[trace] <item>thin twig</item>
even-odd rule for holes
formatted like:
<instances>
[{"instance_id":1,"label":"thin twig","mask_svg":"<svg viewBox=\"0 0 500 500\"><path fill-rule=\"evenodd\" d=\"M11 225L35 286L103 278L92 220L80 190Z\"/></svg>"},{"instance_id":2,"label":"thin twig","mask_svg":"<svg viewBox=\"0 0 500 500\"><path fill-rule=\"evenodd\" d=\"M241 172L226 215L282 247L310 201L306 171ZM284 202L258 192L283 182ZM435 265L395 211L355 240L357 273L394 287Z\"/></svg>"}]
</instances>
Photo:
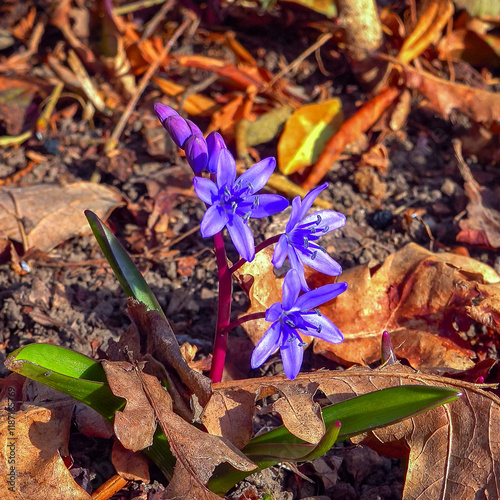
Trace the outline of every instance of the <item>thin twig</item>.
<instances>
[{"instance_id":1,"label":"thin twig","mask_svg":"<svg viewBox=\"0 0 500 500\"><path fill-rule=\"evenodd\" d=\"M181 35L194 20L194 16L189 13L183 23L179 26L174 34L164 47L156 60L151 64L141 80L134 95L131 99L106 144L105 143L104 151L106 154L115 149L118 143L118 141L128 121L132 112L150 80L158 68L170 51L172 47Z\"/></svg>"},{"instance_id":2,"label":"thin twig","mask_svg":"<svg viewBox=\"0 0 500 500\"><path fill-rule=\"evenodd\" d=\"M330 33L325 33L312 45L307 49L297 58L288 65L271 79L264 87L260 92L266 91L267 89L271 87L286 74L293 69L301 64L307 57L313 53L320 47L334 36Z\"/></svg>"},{"instance_id":3,"label":"thin twig","mask_svg":"<svg viewBox=\"0 0 500 500\"><path fill-rule=\"evenodd\" d=\"M167 12L171 10L177 0L169 0L163 4L159 10L154 16L147 24L145 28L141 37L141 41L148 39L153 33L158 25L165 16Z\"/></svg>"}]
</instances>

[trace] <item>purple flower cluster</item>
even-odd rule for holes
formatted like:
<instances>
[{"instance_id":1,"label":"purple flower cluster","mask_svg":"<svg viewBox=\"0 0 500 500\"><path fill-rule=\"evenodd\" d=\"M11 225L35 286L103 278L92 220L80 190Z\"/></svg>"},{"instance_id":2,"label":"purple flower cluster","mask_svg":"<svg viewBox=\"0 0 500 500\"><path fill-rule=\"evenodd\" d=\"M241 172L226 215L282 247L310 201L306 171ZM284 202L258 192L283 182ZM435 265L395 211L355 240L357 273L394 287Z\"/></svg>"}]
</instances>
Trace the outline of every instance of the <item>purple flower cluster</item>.
<instances>
[{"instance_id":1,"label":"purple flower cluster","mask_svg":"<svg viewBox=\"0 0 500 500\"><path fill-rule=\"evenodd\" d=\"M320 313L317 307L333 299L346 290L348 284L344 282L326 285L298 296L301 290L301 280L298 272L292 269L286 275L284 280L282 302L274 304L267 310L265 320L273 323L254 349L251 359L251 368L256 368L262 365L269 356L279 348L281 353L285 375L290 379L294 379L300 370L303 358L303 351L304 343L299 333L319 338L332 343L339 343L343 341L343 336L337 327L327 318Z\"/></svg>"},{"instance_id":2,"label":"purple flower cluster","mask_svg":"<svg viewBox=\"0 0 500 500\"><path fill-rule=\"evenodd\" d=\"M306 215L317 197L329 184L325 183L311 191L301 200L300 196L295 197L292 203L291 215L286 227L285 232L280 238L274 252L272 262L275 267L281 268L288 254L290 266L298 272L302 290L309 291L310 289L305 279L305 273L304 264L326 275L335 276L341 274L342 268L334 259L330 257L324 248L315 243L320 237L343 226L346 220L344 215L331 210L324 210Z\"/></svg>"},{"instance_id":3,"label":"purple flower cluster","mask_svg":"<svg viewBox=\"0 0 500 500\"><path fill-rule=\"evenodd\" d=\"M265 318L272 324L254 350L251 361L252 368L256 368L263 364L268 357L279 348L281 352L285 374L291 379L296 377L302 364L304 343L300 335L311 335L333 343L342 342L343 338L337 327L316 309L320 305L336 297L347 289L347 283L337 283L323 286L311 291L305 279L305 265L330 276L338 276L342 271L341 266L316 242L320 237L344 225L346 216L330 210L323 210L307 215L319 193L327 187L326 183L307 194L303 199L296 197L292 202L291 215L284 234L279 239L274 252L272 262L277 267L281 267L288 256L291 269L286 275L283 286L283 298L281 303L274 304L267 310ZM157 103L155 109L159 119L177 146L185 151L187 160L196 175L193 181L196 194L208 207L202 220L200 230L204 238L216 235L226 228L236 249L246 261L252 261L255 256L254 237L247 223L250 218L263 218L283 211L288 205L288 201L282 196L270 194L257 194L267 183L276 166L275 158L267 158L254 165L237 178L234 158L218 133L210 133L205 140L200 129L192 122L183 118L170 107ZM203 169L211 173L211 179L200 176ZM306 292L300 297L301 290Z\"/></svg>"},{"instance_id":4,"label":"purple flower cluster","mask_svg":"<svg viewBox=\"0 0 500 500\"><path fill-rule=\"evenodd\" d=\"M216 173L216 159L220 151L227 148L223 139L218 133L214 132L208 135L206 141L198 126L191 121L183 118L173 109L160 103L155 103L154 108L160 121L178 147L185 150L187 161L195 173L199 173L206 169L211 173Z\"/></svg>"},{"instance_id":5,"label":"purple flower cluster","mask_svg":"<svg viewBox=\"0 0 500 500\"><path fill-rule=\"evenodd\" d=\"M250 218L263 218L283 211L288 205L288 201L283 196L268 194L255 194L264 187L275 168L276 162L274 158L267 158L254 165L236 179L236 164L234 158L226 146L221 136L213 132L205 139L195 124L182 118L177 112L167 106L157 103L155 110L163 126L167 130L177 146L185 150L187 160L195 173L201 173L206 167L211 174L215 174L216 182L204 177L195 177L193 182L196 195L209 206L203 218L200 230L203 237L208 238L220 232L226 227L236 249L245 260L252 261L255 256L255 248L254 237L247 223Z\"/></svg>"}]
</instances>

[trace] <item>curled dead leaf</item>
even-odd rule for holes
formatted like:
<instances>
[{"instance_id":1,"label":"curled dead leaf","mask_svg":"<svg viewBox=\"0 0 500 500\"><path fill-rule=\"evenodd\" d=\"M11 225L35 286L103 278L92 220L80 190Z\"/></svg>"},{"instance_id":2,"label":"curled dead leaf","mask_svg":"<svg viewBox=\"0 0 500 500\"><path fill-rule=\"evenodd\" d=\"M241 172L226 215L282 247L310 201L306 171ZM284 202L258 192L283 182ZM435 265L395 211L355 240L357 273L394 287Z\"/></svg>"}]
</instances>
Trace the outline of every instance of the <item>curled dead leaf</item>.
<instances>
[{"instance_id":1,"label":"curled dead leaf","mask_svg":"<svg viewBox=\"0 0 500 500\"><path fill-rule=\"evenodd\" d=\"M465 325L468 329L470 307L479 295L477 284L483 285L493 297L499 287L500 278L492 268L473 259L450 253L435 254L415 244L410 244L393 254L379 267L372 269L365 265L344 271L340 278L349 284L348 290L334 300L320 308L321 312L333 321L343 333L345 341L337 345L314 339L314 351L347 366L354 364L364 365L380 360L380 336L384 329L388 331L397 356L408 360L413 367L466 369L473 365L470 359L474 354L455 329ZM255 268L250 264L241 269L243 273L254 276L254 280L249 292L251 302L250 313L264 311L280 298L282 280L274 278L270 253L263 255ZM263 321L243 325L254 343L260 339L270 324ZM310 271L307 276L311 287L323 286L332 278Z\"/></svg>"}]
</instances>

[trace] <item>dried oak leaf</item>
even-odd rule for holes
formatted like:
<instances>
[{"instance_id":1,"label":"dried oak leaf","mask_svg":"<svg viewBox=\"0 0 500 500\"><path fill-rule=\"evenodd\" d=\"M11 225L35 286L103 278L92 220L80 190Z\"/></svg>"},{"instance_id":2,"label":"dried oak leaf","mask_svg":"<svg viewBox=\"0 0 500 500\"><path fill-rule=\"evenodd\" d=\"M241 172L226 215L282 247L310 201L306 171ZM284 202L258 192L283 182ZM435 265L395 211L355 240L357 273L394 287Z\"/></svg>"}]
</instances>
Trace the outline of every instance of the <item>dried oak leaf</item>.
<instances>
[{"instance_id":1,"label":"dried oak leaf","mask_svg":"<svg viewBox=\"0 0 500 500\"><path fill-rule=\"evenodd\" d=\"M480 186L473 176L467 164L463 159L460 152L457 152L458 165L464 181L464 186L465 192L469 201L466 208L467 212L467 218L459 220L459 226L461 230L456 237L457 241L472 244L477 244L494 249L500 248L500 214L499 191L498 187L495 191L488 188Z\"/></svg>"},{"instance_id":2,"label":"dried oak leaf","mask_svg":"<svg viewBox=\"0 0 500 500\"><path fill-rule=\"evenodd\" d=\"M475 500L479 498L498 498L498 486L500 474L500 443L498 439L498 429L500 425L500 399L493 394L484 391L476 385L444 377L422 374L398 364L382 369L352 368L342 372L334 371L322 371L310 374L299 374L295 380L291 381L282 376L243 380L213 384L213 397L225 398L236 393L259 397L270 395L270 390L284 392L298 384L306 387L315 384L333 404L376 390L403 385L424 385L448 387L460 390L463 396L458 400L399 423L370 432L355 439L376 449L382 448L386 456L409 457L409 463L402 500L456 500ZM241 413L248 413L247 409L241 408ZM308 415L304 413L300 418L307 419ZM481 491L484 496L475 496Z\"/></svg>"},{"instance_id":3,"label":"dried oak leaf","mask_svg":"<svg viewBox=\"0 0 500 500\"><path fill-rule=\"evenodd\" d=\"M339 327L345 338L343 343L336 345L314 339L314 351L345 365L359 364L365 365L380 359L380 335L385 329L389 332L396 355L401 358L406 358L414 368L424 367L429 368L442 367L463 370L473 365L470 359L474 354L460 337L455 328L461 326L467 330L470 323L469 308L480 294L476 285L483 285L492 296L500 286L500 278L492 268L473 259L450 253L435 254L415 244L409 244L394 254L390 255L382 265L371 269L365 265L344 271L338 279L349 283L349 289L334 300L320 307L321 311ZM252 263L242 268L242 273L253 275L255 279L250 290L251 306L249 312L263 311L273 304L281 289L282 280L274 279L271 262L263 258L254 273ZM245 328L253 342L257 342L270 325L263 320ZM313 288L326 284L330 278L315 272L308 272L309 283Z\"/></svg>"},{"instance_id":4,"label":"dried oak leaf","mask_svg":"<svg viewBox=\"0 0 500 500\"><path fill-rule=\"evenodd\" d=\"M61 450L66 456L74 400L51 403L44 403L44 407L40 406L26 405L21 410L9 413L4 404L0 412L0 440L3 444L0 450L0 489L2 497L14 500L47 498L65 500L90 500L90 496L76 483L61 456Z\"/></svg>"},{"instance_id":5,"label":"dried oak leaf","mask_svg":"<svg viewBox=\"0 0 500 500\"><path fill-rule=\"evenodd\" d=\"M1 232L9 238L18 241L22 241L23 237L20 226L24 229L28 247L33 247L46 252L68 239L78 235L87 234L91 232L83 212L86 208L92 210L101 218L106 218L113 209L123 204L121 195L109 188L99 184L80 181L65 186L55 185L39 185L10 188L6 187L0 193L0 224Z\"/></svg>"},{"instance_id":6,"label":"dried oak leaf","mask_svg":"<svg viewBox=\"0 0 500 500\"><path fill-rule=\"evenodd\" d=\"M500 94L447 81L425 72L413 70L408 67L404 71L405 78L407 87L417 90L425 96L432 108L446 118L448 117L453 109L458 109L476 122L489 124L496 122L500 122Z\"/></svg>"},{"instance_id":7,"label":"dried oak leaf","mask_svg":"<svg viewBox=\"0 0 500 500\"><path fill-rule=\"evenodd\" d=\"M139 367L126 362L112 362L104 361L103 365L112 391L117 395L124 397L127 401L124 411L116 413L114 425L115 433L125 447L132 445L136 450L139 443L143 444L149 442L154 432L157 420L167 439L172 452L177 459L174 475L165 493L168 499L180 498L187 500L219 498L205 487L216 466L223 462L227 462L237 469L248 471L255 469L256 465L251 462L228 441L223 438L206 433L187 422L172 411L172 399L156 377L143 373ZM142 418L138 421L139 412L142 411ZM129 404L132 408L130 417ZM126 395L122 394L126 388ZM118 392L114 391L118 386Z\"/></svg>"}]
</instances>

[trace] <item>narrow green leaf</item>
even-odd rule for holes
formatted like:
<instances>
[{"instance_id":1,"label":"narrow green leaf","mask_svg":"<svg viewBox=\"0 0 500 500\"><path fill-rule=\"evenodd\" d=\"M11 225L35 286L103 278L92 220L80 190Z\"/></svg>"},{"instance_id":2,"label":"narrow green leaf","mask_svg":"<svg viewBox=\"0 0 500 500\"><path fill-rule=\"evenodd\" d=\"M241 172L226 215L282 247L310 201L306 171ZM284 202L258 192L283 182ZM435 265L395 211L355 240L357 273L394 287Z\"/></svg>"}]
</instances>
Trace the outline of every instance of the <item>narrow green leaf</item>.
<instances>
[{"instance_id":1,"label":"narrow green leaf","mask_svg":"<svg viewBox=\"0 0 500 500\"><path fill-rule=\"evenodd\" d=\"M322 409L323 420L328 428L338 421L342 423L341 431L335 441L341 441L367 431L395 423L433 408L453 401L459 398L461 394L456 390L448 388L418 385L408 385L384 389L355 397L349 400ZM260 460L253 457L262 450L261 446L266 445L265 449L285 447L292 445L303 445L304 441L291 434L285 427L281 426L250 441L248 445L243 448L242 452L252 456L252 460L259 468L250 473L254 473L276 464L285 459L272 459L268 457L264 457ZM209 487L213 492L222 495L238 482L250 474L237 471L226 465L222 465L217 468L209 483ZM299 453L294 451L296 447L289 447L290 454Z\"/></svg>"},{"instance_id":2,"label":"narrow green leaf","mask_svg":"<svg viewBox=\"0 0 500 500\"><path fill-rule=\"evenodd\" d=\"M296 444L288 443L264 443L252 445L251 453L246 452L247 456L253 461L257 463L270 460L293 462L301 462L313 460L325 454L335 443L338 439L341 423L337 421L332 423L327 429L320 441L316 445L307 443Z\"/></svg>"},{"instance_id":3,"label":"narrow green leaf","mask_svg":"<svg viewBox=\"0 0 500 500\"><path fill-rule=\"evenodd\" d=\"M88 405L109 420L113 419L114 413L125 405L125 400L114 395L107 384L105 373L100 364L83 355L62 347L45 344L31 344L17 350L10 354L5 363L6 368L64 393Z\"/></svg>"},{"instance_id":4,"label":"narrow green leaf","mask_svg":"<svg viewBox=\"0 0 500 500\"><path fill-rule=\"evenodd\" d=\"M110 265L115 275L127 296L132 297L145 304L148 310L156 310L164 317L166 317L155 296L147 284L142 275L124 248L115 236L96 214L89 210L85 210L85 214L96 239L103 253Z\"/></svg>"},{"instance_id":5,"label":"narrow green leaf","mask_svg":"<svg viewBox=\"0 0 500 500\"><path fill-rule=\"evenodd\" d=\"M125 405L125 399L115 396L110 389L102 366L97 362L81 354L62 347L46 344L30 344L11 353L5 361L6 368L62 392L91 407L108 420L113 421L115 412L121 410ZM158 428L155 433L152 446L143 452L153 460L169 480L172 478L175 461L163 432Z\"/></svg>"},{"instance_id":6,"label":"narrow green leaf","mask_svg":"<svg viewBox=\"0 0 500 500\"><path fill-rule=\"evenodd\" d=\"M343 424L338 440L343 440L356 435L409 418L435 407L458 399L460 392L454 389L439 387L419 385L403 385L372 392L325 408L321 411L326 426L330 425L335 421L339 421ZM283 426L282 426L252 440L249 444L277 442L302 442L292 434Z\"/></svg>"}]
</instances>

